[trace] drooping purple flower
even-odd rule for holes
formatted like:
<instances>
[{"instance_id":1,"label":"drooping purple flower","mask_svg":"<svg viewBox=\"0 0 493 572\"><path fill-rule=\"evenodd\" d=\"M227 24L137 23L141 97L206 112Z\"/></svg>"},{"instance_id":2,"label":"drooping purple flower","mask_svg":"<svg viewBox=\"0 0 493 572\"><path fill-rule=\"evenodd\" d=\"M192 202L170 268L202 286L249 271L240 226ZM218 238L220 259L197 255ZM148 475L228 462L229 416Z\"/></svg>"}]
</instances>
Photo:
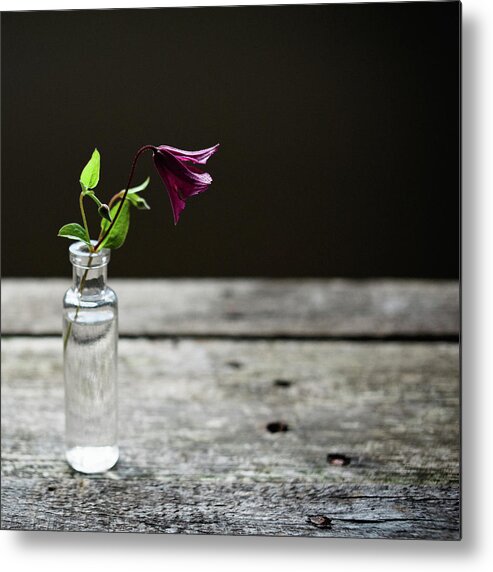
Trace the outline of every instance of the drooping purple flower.
<instances>
[{"instance_id":1,"label":"drooping purple flower","mask_svg":"<svg viewBox=\"0 0 493 572\"><path fill-rule=\"evenodd\" d=\"M219 146L218 144L210 148L194 151L187 151L164 145L153 147L153 157L156 168L167 189L173 212L174 223L177 224L180 214L184 209L188 198L203 192L207 190L212 181L210 174L199 169L196 165L205 165L208 159L215 153Z\"/></svg>"}]
</instances>

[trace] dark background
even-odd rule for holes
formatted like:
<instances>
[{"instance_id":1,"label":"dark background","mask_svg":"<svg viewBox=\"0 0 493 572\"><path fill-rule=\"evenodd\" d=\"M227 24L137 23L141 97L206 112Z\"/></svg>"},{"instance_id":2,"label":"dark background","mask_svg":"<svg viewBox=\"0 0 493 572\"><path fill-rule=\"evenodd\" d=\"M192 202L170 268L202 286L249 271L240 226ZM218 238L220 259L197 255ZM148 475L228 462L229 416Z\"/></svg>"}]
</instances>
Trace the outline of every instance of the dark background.
<instances>
[{"instance_id":1,"label":"dark background","mask_svg":"<svg viewBox=\"0 0 493 572\"><path fill-rule=\"evenodd\" d=\"M70 273L67 240L55 237L60 225L81 221L78 209L79 173L96 145L102 154L102 176L98 194L106 200L125 185L132 157L141 144L166 144L194 150L221 142L221 149L207 164L214 181L207 193L191 199L175 228L167 195L148 155L139 163L135 184L151 174L151 186L144 192L152 211L134 211L127 243L112 255L111 276L373 276L457 278L459 273L459 191L460 145L459 99L460 5L456 2L418 3L35 12L2 14L2 267L3 276L65 276ZM97 219L88 201L93 236L97 234Z\"/></svg>"}]
</instances>

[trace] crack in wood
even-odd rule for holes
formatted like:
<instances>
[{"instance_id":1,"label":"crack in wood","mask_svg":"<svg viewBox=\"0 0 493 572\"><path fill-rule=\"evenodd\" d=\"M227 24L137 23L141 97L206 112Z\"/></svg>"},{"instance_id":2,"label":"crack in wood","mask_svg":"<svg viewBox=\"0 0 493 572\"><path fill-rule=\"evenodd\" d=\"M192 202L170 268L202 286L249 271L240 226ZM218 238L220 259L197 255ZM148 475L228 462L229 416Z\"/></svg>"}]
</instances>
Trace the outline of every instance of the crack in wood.
<instances>
[{"instance_id":1,"label":"crack in wood","mask_svg":"<svg viewBox=\"0 0 493 572\"><path fill-rule=\"evenodd\" d=\"M123 333L119 334L119 339L163 340L171 340L175 341L188 340L211 340L240 341L286 341L309 342L325 341L342 342L379 343L384 342L393 343L459 343L461 337L457 334L450 334L439 332L427 334L415 334L411 333L382 335L334 335L328 334L324 335L272 334L203 334L188 332L181 333L167 332L156 334L135 334ZM1 335L4 340L18 337L35 338L58 338L62 336L60 332L49 331L41 333L23 332Z\"/></svg>"}]
</instances>

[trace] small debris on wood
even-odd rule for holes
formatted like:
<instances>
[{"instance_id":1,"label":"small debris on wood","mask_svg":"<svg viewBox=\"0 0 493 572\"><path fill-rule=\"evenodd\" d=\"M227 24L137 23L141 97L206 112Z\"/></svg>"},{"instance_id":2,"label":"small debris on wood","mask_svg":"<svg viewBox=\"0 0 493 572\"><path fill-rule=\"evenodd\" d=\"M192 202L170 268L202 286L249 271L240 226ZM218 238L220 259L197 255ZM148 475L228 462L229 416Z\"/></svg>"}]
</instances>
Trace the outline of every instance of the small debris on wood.
<instances>
[{"instance_id":1,"label":"small debris on wood","mask_svg":"<svg viewBox=\"0 0 493 572\"><path fill-rule=\"evenodd\" d=\"M241 362L233 360L234 361L229 361L225 364L234 369L240 369L243 365Z\"/></svg>"},{"instance_id":2,"label":"small debris on wood","mask_svg":"<svg viewBox=\"0 0 493 572\"><path fill-rule=\"evenodd\" d=\"M292 385L292 381L284 379L275 379L273 382L274 385L280 387L289 387Z\"/></svg>"},{"instance_id":3,"label":"small debris on wood","mask_svg":"<svg viewBox=\"0 0 493 572\"><path fill-rule=\"evenodd\" d=\"M270 432L273 433L280 432L284 432L288 431L289 427L287 423L283 421L274 421L276 422L271 422L266 425L266 429Z\"/></svg>"},{"instance_id":4,"label":"small debris on wood","mask_svg":"<svg viewBox=\"0 0 493 572\"><path fill-rule=\"evenodd\" d=\"M332 465L337 466L343 466L348 465L351 461L350 457L345 456L347 455L341 454L328 454L327 457L327 462Z\"/></svg>"}]
</instances>

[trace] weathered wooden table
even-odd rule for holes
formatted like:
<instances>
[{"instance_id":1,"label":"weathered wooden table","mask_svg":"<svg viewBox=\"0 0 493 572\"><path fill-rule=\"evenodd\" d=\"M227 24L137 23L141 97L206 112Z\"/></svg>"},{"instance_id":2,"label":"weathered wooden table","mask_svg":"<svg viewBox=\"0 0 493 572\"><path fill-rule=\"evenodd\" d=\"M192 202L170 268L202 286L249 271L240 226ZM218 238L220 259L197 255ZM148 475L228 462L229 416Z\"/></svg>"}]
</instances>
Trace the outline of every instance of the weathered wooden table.
<instances>
[{"instance_id":1,"label":"weathered wooden table","mask_svg":"<svg viewBox=\"0 0 493 572\"><path fill-rule=\"evenodd\" d=\"M74 473L64 461L64 430L61 327L61 299L68 280L4 280L2 286L2 528L13 529L279 535L337 537L460 539L459 445L459 294L456 282L304 280L220 280L110 281L120 298L119 368L121 459L116 468L102 475L90 476Z\"/></svg>"}]
</instances>

